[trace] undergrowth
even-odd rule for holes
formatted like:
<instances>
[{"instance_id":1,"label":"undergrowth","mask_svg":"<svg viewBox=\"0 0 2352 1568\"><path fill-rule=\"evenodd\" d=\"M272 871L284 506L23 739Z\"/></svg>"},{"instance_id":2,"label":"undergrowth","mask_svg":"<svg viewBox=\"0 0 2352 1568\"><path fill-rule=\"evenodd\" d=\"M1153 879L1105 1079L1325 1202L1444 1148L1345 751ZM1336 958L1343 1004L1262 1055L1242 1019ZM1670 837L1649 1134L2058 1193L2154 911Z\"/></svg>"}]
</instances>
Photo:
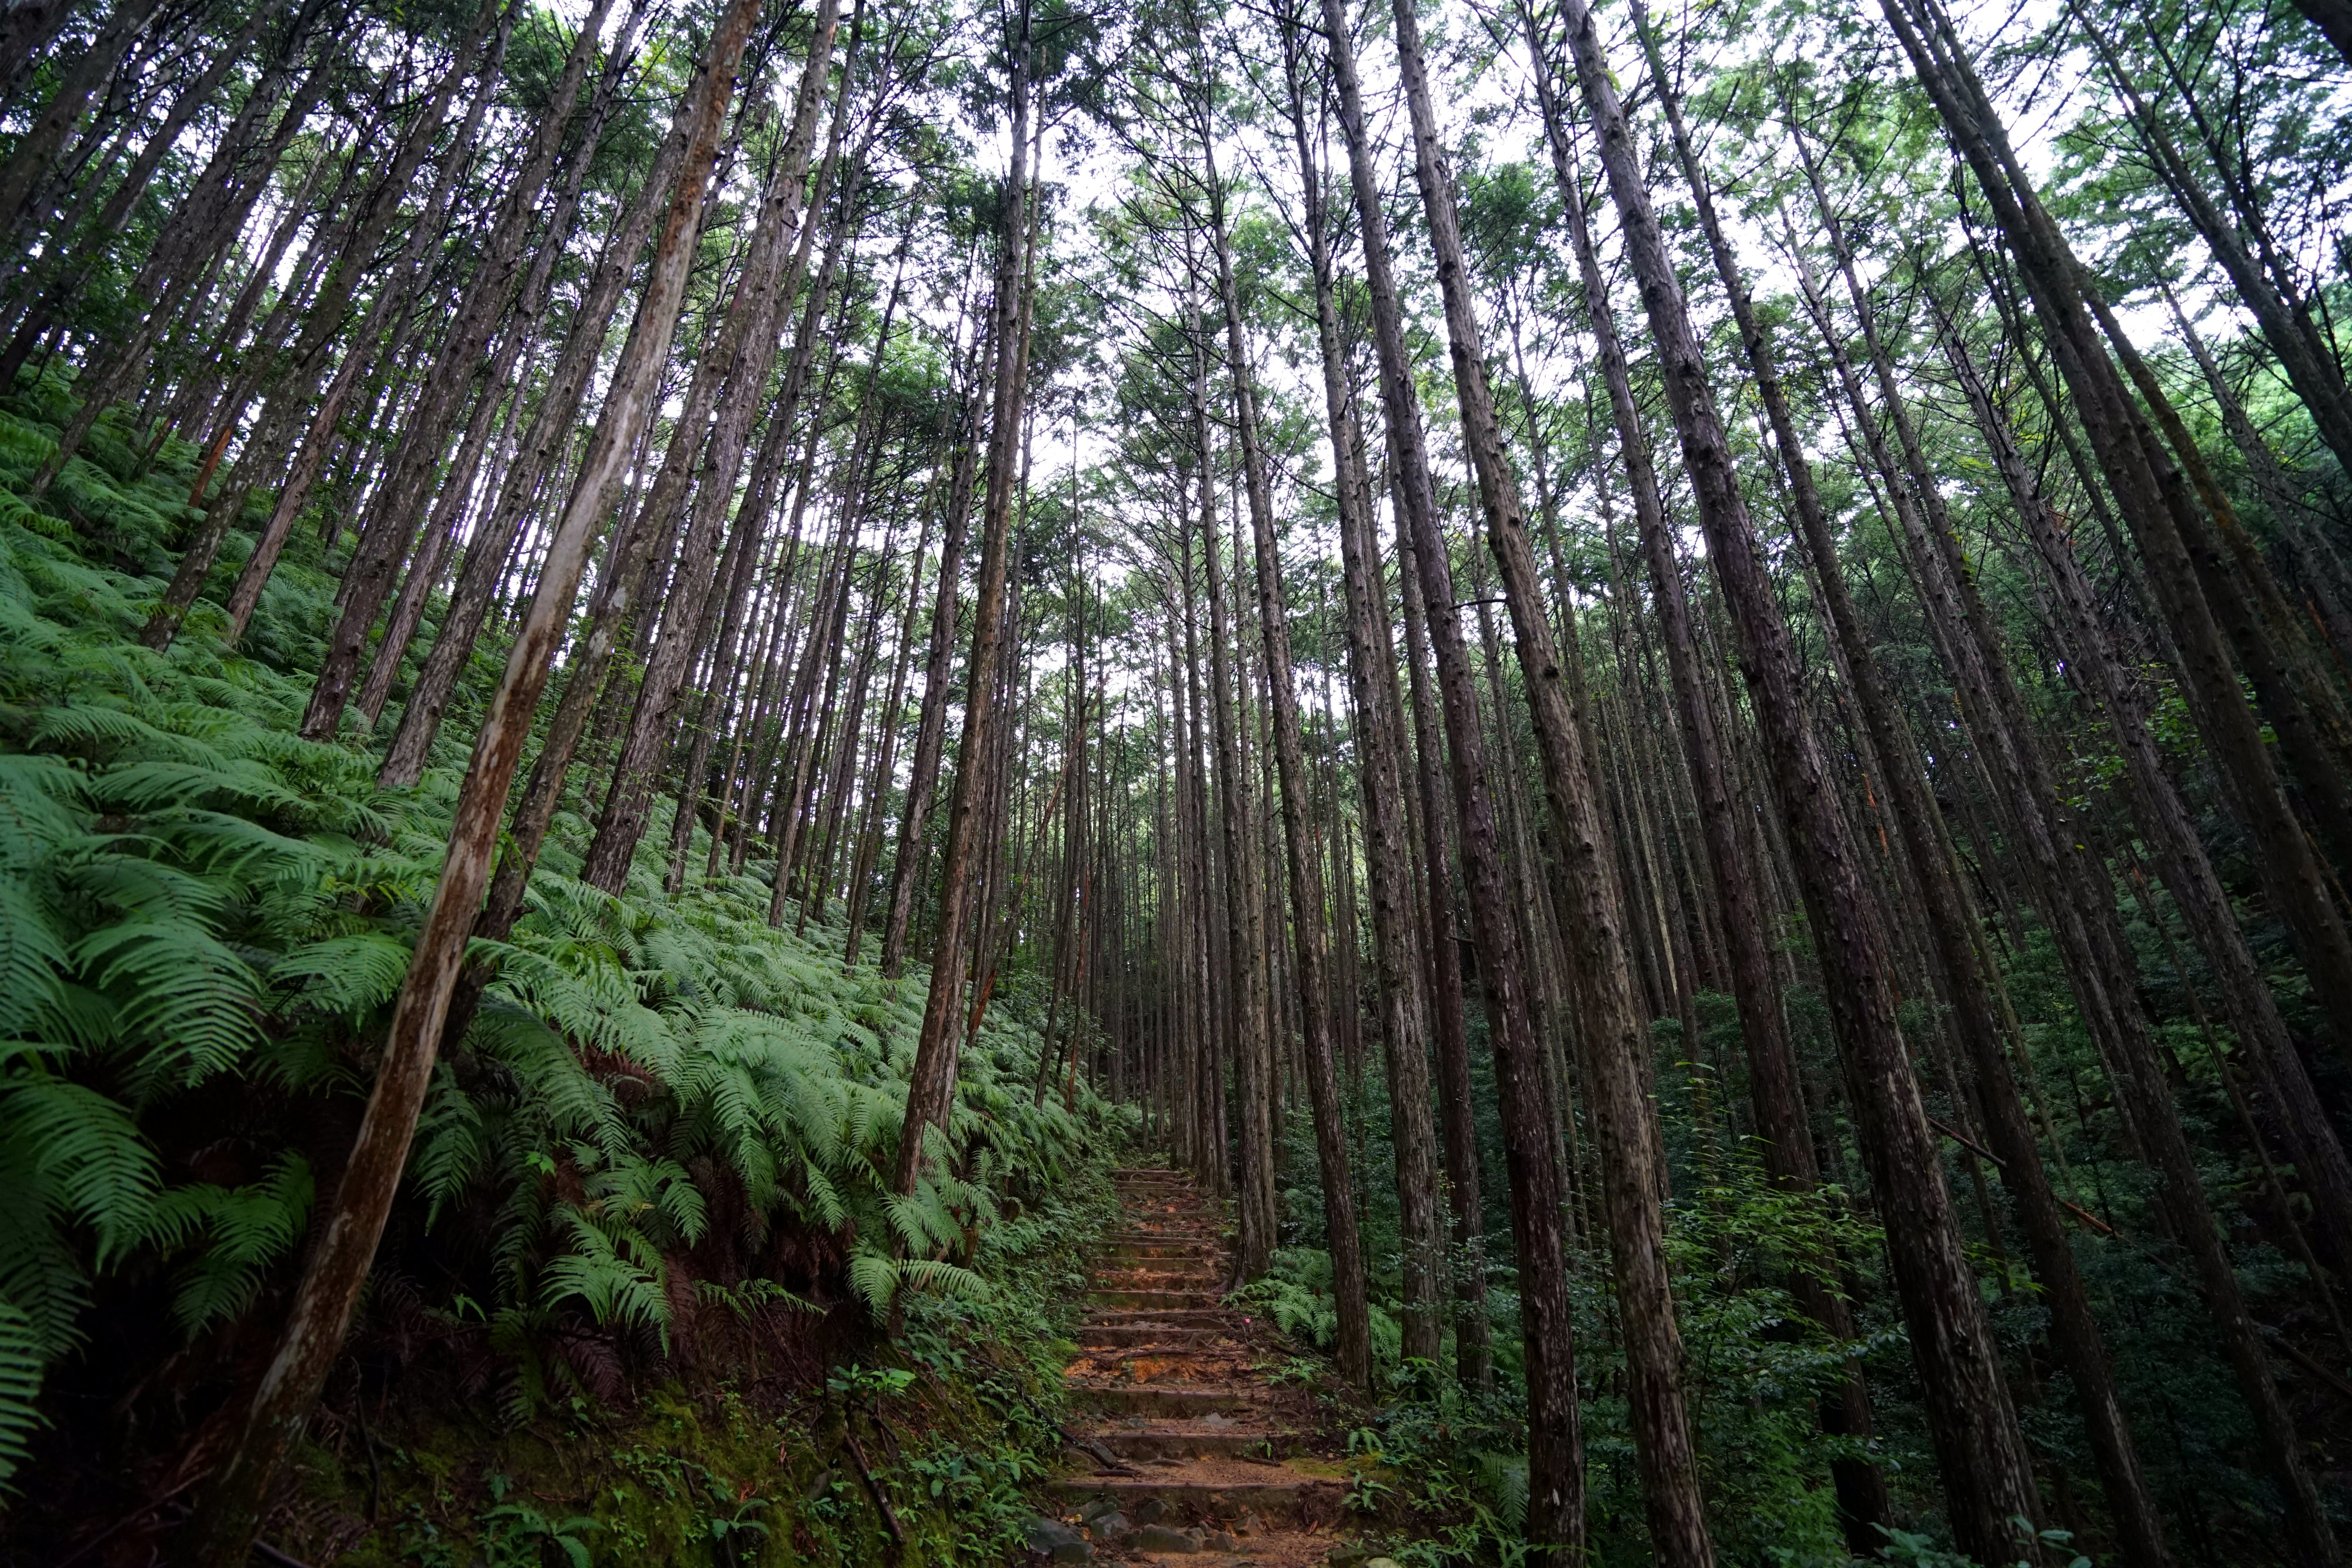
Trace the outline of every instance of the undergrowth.
<instances>
[{"instance_id":1,"label":"undergrowth","mask_svg":"<svg viewBox=\"0 0 2352 1568\"><path fill-rule=\"evenodd\" d=\"M1835 1188L1803 1197L1772 1187L1752 1149L1717 1149L1667 1206L1667 1248L1674 1270L1695 1446L1708 1499L1710 1528L1724 1560L1794 1568L1843 1568L1852 1562L1823 1470L1831 1457L1895 1458L1885 1448L1821 1433L1815 1407L1842 1383L1848 1352L1802 1315L1787 1284L1790 1273L1824 1258L1871 1256L1880 1245L1875 1229L1850 1218ZM1369 1404L1344 1396L1320 1362L1300 1360L1276 1375L1325 1386L1334 1418L1347 1423L1349 1453L1363 1459L1346 1500L1387 1556L1407 1568L1526 1560L1527 1416L1517 1296L1508 1262L1490 1262L1487 1301L1496 1375L1488 1390L1456 1382L1455 1335L1448 1325L1438 1364L1403 1358L1396 1296L1372 1302L1375 1396ZM1580 1252L1571 1287L1591 1550L1596 1562L1639 1561L1648 1550L1609 1273L1602 1259ZM1329 1351L1338 1328L1329 1258L1319 1247L1298 1245L1276 1251L1271 1272L1239 1293L1301 1348ZM1852 1349L1868 1360L1900 1355L1900 1328L1873 1326ZM1320 1196L1294 1191L1293 1214L1312 1214Z\"/></svg>"},{"instance_id":2,"label":"undergrowth","mask_svg":"<svg viewBox=\"0 0 2352 1568\"><path fill-rule=\"evenodd\" d=\"M841 1488L783 1476L822 1422L693 1353L745 1333L797 1360L788 1384L865 1343L894 1307L942 1442L979 1429L992 1388L1042 1411L1045 1260L1071 1243L1125 1120L1081 1083L1072 1108L1029 1095L1042 1042L1015 994L967 1050L951 1122L911 1197L887 1191L925 978L843 969L840 928L814 921L804 937L766 925L767 865L666 897L650 857L616 898L573 879L587 824L562 814L511 940L475 945L498 976L463 1042L439 1063L355 1343L352 1406L426 1358L467 1410L467 1442L512 1472L461 1465L404 1492L399 1455L360 1441L400 1550L421 1561L600 1561L697 1523L723 1561L751 1561L786 1522L822 1538ZM194 514L184 504L190 453L168 444L152 471L106 423L39 507L19 492L52 444L54 387L0 403L0 1482L35 1456L68 1490L134 1478L150 1497L173 1481L164 1438L197 1448L278 1319L314 1207L331 1191L443 856L469 733L457 703L431 770L413 790L379 791L368 740L314 745L294 734L333 587L313 528L302 527L241 652L224 650L207 603L166 653L136 641ZM1035 1420L1002 1412L956 1469L892 1469L888 1487L934 1483L973 1544L996 1539L973 1500L1025 1479ZM636 1501L548 1504L519 1481L541 1453L631 1471ZM694 1421L727 1456L754 1435L772 1463L664 1470L663 1422ZM61 1380L71 1398L152 1402L156 1414L56 1434ZM211 589L222 591L250 543L234 535ZM420 1427L413 1458L429 1477L441 1437ZM746 1490L719 1517L720 1473ZM815 1557L853 1562L850 1531ZM626 1393L667 1388L631 1412Z\"/></svg>"}]
</instances>

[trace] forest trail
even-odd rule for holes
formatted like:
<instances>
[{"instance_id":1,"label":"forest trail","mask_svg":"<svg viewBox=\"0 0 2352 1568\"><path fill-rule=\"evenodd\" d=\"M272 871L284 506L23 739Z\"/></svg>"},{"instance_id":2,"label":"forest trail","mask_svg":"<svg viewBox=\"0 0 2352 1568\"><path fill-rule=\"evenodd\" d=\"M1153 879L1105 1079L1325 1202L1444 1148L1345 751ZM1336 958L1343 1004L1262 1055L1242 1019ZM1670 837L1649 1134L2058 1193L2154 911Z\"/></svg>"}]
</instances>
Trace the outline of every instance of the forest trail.
<instances>
[{"instance_id":1,"label":"forest trail","mask_svg":"<svg viewBox=\"0 0 2352 1568\"><path fill-rule=\"evenodd\" d=\"M1219 1207L1196 1191L1187 1175L1139 1167L1114 1172L1126 1223L1103 1238L1086 1296L1091 1310L1078 1334L1080 1353L1065 1375L1085 1421L1074 1429L1101 1469L1055 1484L1065 1514L1081 1522L1101 1555L1135 1561L1305 1568L1331 1555L1347 1471L1339 1463L1304 1456L1314 1415L1304 1390L1276 1388L1260 1368L1272 1351L1268 1333L1244 1312L1220 1304L1231 1268Z\"/></svg>"}]
</instances>

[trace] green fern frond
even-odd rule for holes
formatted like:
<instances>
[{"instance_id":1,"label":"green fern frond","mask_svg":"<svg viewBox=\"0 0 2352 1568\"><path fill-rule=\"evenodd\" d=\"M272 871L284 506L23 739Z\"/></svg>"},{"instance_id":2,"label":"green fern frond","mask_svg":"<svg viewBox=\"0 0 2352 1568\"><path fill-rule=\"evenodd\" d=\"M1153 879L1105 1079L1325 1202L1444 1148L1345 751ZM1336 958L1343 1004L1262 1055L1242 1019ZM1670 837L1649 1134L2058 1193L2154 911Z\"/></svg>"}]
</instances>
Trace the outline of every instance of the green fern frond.
<instances>
[{"instance_id":1,"label":"green fern frond","mask_svg":"<svg viewBox=\"0 0 2352 1568\"><path fill-rule=\"evenodd\" d=\"M656 1257L650 1269L639 1259L623 1256L611 1235L585 1214L567 1208L561 1217L571 1236L573 1250L549 1262L541 1273L540 1302L548 1309L575 1299L587 1307L593 1320L601 1325L620 1322L655 1328L666 1352L671 1312Z\"/></svg>"},{"instance_id":2,"label":"green fern frond","mask_svg":"<svg viewBox=\"0 0 2352 1568\"><path fill-rule=\"evenodd\" d=\"M708 1218L704 1198L685 1169L673 1159L628 1159L589 1176L583 1186L600 1211L624 1218L632 1228L641 1228L646 1219L658 1216L666 1228L688 1247L698 1241L707 1228Z\"/></svg>"},{"instance_id":3,"label":"green fern frond","mask_svg":"<svg viewBox=\"0 0 2352 1568\"><path fill-rule=\"evenodd\" d=\"M302 1004L357 1024L397 994L409 969L414 952L408 944L383 932L359 932L307 944L291 951L270 967L269 978L276 986L299 988Z\"/></svg>"},{"instance_id":4,"label":"green fern frond","mask_svg":"<svg viewBox=\"0 0 2352 1568\"><path fill-rule=\"evenodd\" d=\"M803 1158L802 1165L808 1193L808 1200L825 1227L837 1230L847 1219L847 1209L831 1179L813 1162Z\"/></svg>"},{"instance_id":5,"label":"green fern frond","mask_svg":"<svg viewBox=\"0 0 2352 1568\"><path fill-rule=\"evenodd\" d=\"M96 1238L100 1267L146 1238L159 1179L154 1152L122 1106L85 1086L36 1071L0 1080L0 1142L28 1152L36 1177L58 1205L90 1228Z\"/></svg>"},{"instance_id":6,"label":"green fern frond","mask_svg":"<svg viewBox=\"0 0 2352 1568\"><path fill-rule=\"evenodd\" d=\"M754 1277L731 1289L710 1280L696 1281L697 1298L711 1304L722 1305L740 1318L748 1319L760 1307L781 1304L792 1312L823 1315L825 1310L769 1280Z\"/></svg>"},{"instance_id":7,"label":"green fern frond","mask_svg":"<svg viewBox=\"0 0 2352 1568\"><path fill-rule=\"evenodd\" d=\"M902 1288L941 1295L955 1300L976 1302L989 1300L992 1292L986 1281L968 1269L942 1261L924 1260L906 1260L898 1264L898 1280Z\"/></svg>"},{"instance_id":8,"label":"green fern frond","mask_svg":"<svg viewBox=\"0 0 2352 1568\"><path fill-rule=\"evenodd\" d=\"M6 1483L27 1457L26 1445L30 1433L47 1425L36 1403L49 1356L42 1337L26 1313L5 1297L0 1297L0 1491L14 1491Z\"/></svg>"},{"instance_id":9,"label":"green fern frond","mask_svg":"<svg viewBox=\"0 0 2352 1568\"><path fill-rule=\"evenodd\" d=\"M426 1199L426 1223L428 1229L481 1168L488 1152L480 1107L458 1082L455 1070L446 1061L436 1064L432 1088L421 1115L409 1169Z\"/></svg>"},{"instance_id":10,"label":"green fern frond","mask_svg":"<svg viewBox=\"0 0 2352 1568\"><path fill-rule=\"evenodd\" d=\"M114 996L118 1026L126 1037L145 1046L143 1068L150 1075L165 1072L189 1085L233 1064L257 1038L260 1008L258 978L244 959L204 928L192 921L138 919L96 930L78 942L72 956L97 988Z\"/></svg>"},{"instance_id":11,"label":"green fern frond","mask_svg":"<svg viewBox=\"0 0 2352 1568\"><path fill-rule=\"evenodd\" d=\"M89 811L79 771L60 758L14 753L0 755L0 868L22 871L38 865L56 847L86 832Z\"/></svg>"},{"instance_id":12,"label":"green fern frond","mask_svg":"<svg viewBox=\"0 0 2352 1568\"><path fill-rule=\"evenodd\" d=\"M233 1190L212 1186L197 1189L212 1240L184 1274L174 1298L174 1316L191 1339L208 1324L244 1311L258 1290L263 1270L289 1251L306 1228L316 1190L309 1162L292 1151L281 1155L263 1181Z\"/></svg>"},{"instance_id":13,"label":"green fern frond","mask_svg":"<svg viewBox=\"0 0 2352 1568\"><path fill-rule=\"evenodd\" d=\"M174 735L121 709L96 703L79 702L48 708L28 739L33 747L73 750L103 758L122 750L132 750L143 760L166 759L214 770L226 769L226 760L215 747L192 737Z\"/></svg>"},{"instance_id":14,"label":"green fern frond","mask_svg":"<svg viewBox=\"0 0 2352 1568\"><path fill-rule=\"evenodd\" d=\"M62 974L69 961L68 942L45 903L22 876L0 872L0 1038L12 1038L26 1033L54 1012L60 994Z\"/></svg>"},{"instance_id":15,"label":"green fern frond","mask_svg":"<svg viewBox=\"0 0 2352 1568\"><path fill-rule=\"evenodd\" d=\"M889 1257L861 1249L850 1260L850 1282L854 1293L865 1303L877 1324L887 1318L899 1282L899 1264Z\"/></svg>"}]
</instances>

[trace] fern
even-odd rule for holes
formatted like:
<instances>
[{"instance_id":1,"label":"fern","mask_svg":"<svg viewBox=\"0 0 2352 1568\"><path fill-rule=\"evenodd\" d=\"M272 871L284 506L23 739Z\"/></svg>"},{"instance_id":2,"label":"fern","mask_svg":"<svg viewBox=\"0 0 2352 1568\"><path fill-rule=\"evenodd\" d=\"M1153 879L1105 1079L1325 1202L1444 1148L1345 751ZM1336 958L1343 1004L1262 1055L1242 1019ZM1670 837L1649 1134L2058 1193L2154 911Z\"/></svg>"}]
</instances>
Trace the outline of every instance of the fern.
<instances>
[{"instance_id":1,"label":"fern","mask_svg":"<svg viewBox=\"0 0 2352 1568\"><path fill-rule=\"evenodd\" d=\"M231 1190L210 1185L173 1189L157 1207L159 1216L211 1232L211 1242L184 1271L174 1297L174 1317L191 1338L208 1324L240 1312L257 1291L263 1270L287 1253L306 1228L315 1191L309 1161L290 1151L280 1155L264 1181Z\"/></svg>"},{"instance_id":2,"label":"fern","mask_svg":"<svg viewBox=\"0 0 2352 1568\"><path fill-rule=\"evenodd\" d=\"M239 656L193 632L162 656L131 640L156 588L78 555L91 529L153 564L153 541L180 519L167 486L114 481L103 442L57 492L81 528L58 529L0 498L0 692L16 753L0 754L0 1475L18 1449L44 1365L76 1346L92 1291L118 1270L171 1282L180 1328L202 1335L237 1317L299 1243L313 1200L300 1124L269 1120L271 1103L365 1092L362 1046L406 974L414 933L434 893L462 772L456 748L412 790L379 794L364 747L306 742L293 733L309 685L270 666L310 664L331 612L331 580L297 559L282 563ZM431 1226L461 1209L498 1284L486 1313L519 1410L559 1385L607 1383L568 1320L667 1332L672 1299L667 1261L747 1202L754 1228L782 1217L862 1239L849 1263L851 1288L879 1312L906 1291L975 1299L986 1285L938 1255L999 1228L998 1192L1068 1169L1097 1107L1027 1106L1039 1040L1004 1004L970 1051L947 1126L926 1133L934 1175L907 1198L888 1190L923 984L840 971L837 932L813 926L808 942L765 924L766 885L743 877L662 900L640 873L618 898L566 877L588 825L566 812L511 940L469 949L497 972L457 1061L436 1068L404 1189ZM266 1173L245 1186L203 1184L165 1165L146 1133L190 1114L189 1087L221 1077L260 1089L247 1137ZM0 481L38 461L45 435L0 413ZM769 1281L697 1288L736 1311L803 1304ZM698 1173L723 1171L727 1202Z\"/></svg>"},{"instance_id":3,"label":"fern","mask_svg":"<svg viewBox=\"0 0 2352 1568\"><path fill-rule=\"evenodd\" d=\"M270 967L269 978L281 988L299 988L303 1004L357 1024L397 994L411 962L411 947L385 932L369 931L331 937L296 948Z\"/></svg>"},{"instance_id":4,"label":"fern","mask_svg":"<svg viewBox=\"0 0 2352 1568\"><path fill-rule=\"evenodd\" d=\"M767 1279L752 1278L731 1289L709 1280L697 1281L696 1291L698 1301L724 1306L739 1317L747 1319L756 1311L767 1305L781 1305L792 1312L823 1316L825 1310Z\"/></svg>"},{"instance_id":5,"label":"fern","mask_svg":"<svg viewBox=\"0 0 2352 1568\"><path fill-rule=\"evenodd\" d=\"M430 1094L420 1115L418 1132L412 1146L411 1171L427 1201L426 1222L429 1228L482 1166L489 1151L479 1104L458 1084L453 1068L446 1061L437 1064Z\"/></svg>"},{"instance_id":6,"label":"fern","mask_svg":"<svg viewBox=\"0 0 2352 1568\"><path fill-rule=\"evenodd\" d=\"M886 1319L898 1287L899 1274L898 1263L887 1256L861 1249L850 1260L850 1281L853 1291L866 1304L877 1323Z\"/></svg>"},{"instance_id":7,"label":"fern","mask_svg":"<svg viewBox=\"0 0 2352 1568\"><path fill-rule=\"evenodd\" d=\"M26 878L0 873L0 1039L21 1036L58 1006L61 976L69 962L68 952L49 914Z\"/></svg>"},{"instance_id":8,"label":"fern","mask_svg":"<svg viewBox=\"0 0 2352 1568\"><path fill-rule=\"evenodd\" d=\"M540 1304L551 1308L575 1299L586 1306L596 1323L624 1322L656 1329L666 1351L671 1312L664 1287L664 1270L659 1257L643 1239L623 1227L606 1227L578 1209L567 1209L561 1218L571 1234L573 1250L551 1260L541 1273Z\"/></svg>"},{"instance_id":9,"label":"fern","mask_svg":"<svg viewBox=\"0 0 2352 1568\"><path fill-rule=\"evenodd\" d=\"M26 1458L26 1443L31 1432L47 1425L36 1405L47 1357L43 1337L25 1312L5 1297L0 1295L0 1491L10 1490L5 1484Z\"/></svg>"},{"instance_id":10,"label":"fern","mask_svg":"<svg viewBox=\"0 0 2352 1568\"><path fill-rule=\"evenodd\" d=\"M100 1268L147 1237L153 1221L153 1202L159 1186L157 1158L124 1108L85 1086L35 1070L0 1080L0 1143L27 1152L36 1191L11 1194L12 1201L58 1208L88 1226L95 1236Z\"/></svg>"},{"instance_id":11,"label":"fern","mask_svg":"<svg viewBox=\"0 0 2352 1568\"><path fill-rule=\"evenodd\" d=\"M966 1301L984 1301L992 1294L985 1281L966 1268L937 1260L895 1259L863 1247L849 1260L852 1289L878 1323L885 1320L899 1291L923 1291Z\"/></svg>"},{"instance_id":12,"label":"fern","mask_svg":"<svg viewBox=\"0 0 2352 1568\"><path fill-rule=\"evenodd\" d=\"M78 943L72 957L97 988L118 996L117 1023L129 1040L145 1046L145 1069L170 1072L183 1083L193 1084L229 1066L257 1037L260 1004L258 977L240 956L198 924L184 919L133 920L97 930Z\"/></svg>"}]
</instances>

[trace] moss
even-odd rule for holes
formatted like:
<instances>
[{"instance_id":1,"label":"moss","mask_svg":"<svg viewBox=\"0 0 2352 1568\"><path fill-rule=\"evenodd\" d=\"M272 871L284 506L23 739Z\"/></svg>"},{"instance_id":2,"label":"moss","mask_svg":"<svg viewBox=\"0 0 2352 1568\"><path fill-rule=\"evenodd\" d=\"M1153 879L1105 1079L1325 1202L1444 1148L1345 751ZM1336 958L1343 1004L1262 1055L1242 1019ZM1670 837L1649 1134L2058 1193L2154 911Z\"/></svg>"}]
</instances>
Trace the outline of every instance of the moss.
<instances>
[{"instance_id":1,"label":"moss","mask_svg":"<svg viewBox=\"0 0 2352 1568\"><path fill-rule=\"evenodd\" d=\"M703 1371L676 1373L609 1406L581 1396L518 1424L500 1418L494 1403L396 1387L383 1396L375 1427L322 1421L299 1463L299 1496L278 1512L275 1545L305 1562L362 1568L588 1568L604 1563L843 1566L892 1560L908 1567L1006 1561L1058 1464L1063 1388L1086 1248L1116 1209L1098 1166L1038 1211L1003 1219L984 1237L977 1267L992 1288L982 1300L909 1296L895 1339L858 1318L825 1364L803 1370L794 1388L749 1358L716 1355ZM858 1467L861 1454L905 1541L898 1548Z\"/></svg>"}]
</instances>

